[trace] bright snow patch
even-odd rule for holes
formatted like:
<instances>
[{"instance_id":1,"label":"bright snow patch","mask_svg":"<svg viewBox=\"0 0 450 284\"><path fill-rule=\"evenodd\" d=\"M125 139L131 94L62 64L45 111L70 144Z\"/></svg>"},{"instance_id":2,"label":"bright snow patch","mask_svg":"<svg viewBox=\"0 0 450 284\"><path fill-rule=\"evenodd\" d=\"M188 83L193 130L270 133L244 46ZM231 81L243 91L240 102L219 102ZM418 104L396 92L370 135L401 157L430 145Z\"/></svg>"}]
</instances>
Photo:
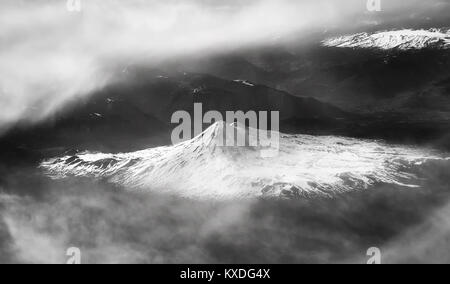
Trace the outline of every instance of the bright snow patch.
<instances>
[{"instance_id":1,"label":"bright snow patch","mask_svg":"<svg viewBox=\"0 0 450 284\"><path fill-rule=\"evenodd\" d=\"M377 32L372 34L366 33L362 33L337 37L326 40L322 42L324 46L344 48L376 48L384 50L396 49L403 50L430 48L450 48L450 30L441 30L437 29L423 30L418 30L404 29L406 30L388 31Z\"/></svg>"},{"instance_id":2,"label":"bright snow patch","mask_svg":"<svg viewBox=\"0 0 450 284\"><path fill-rule=\"evenodd\" d=\"M234 82L240 83L247 86L252 87L256 86L250 82L246 80L234 80Z\"/></svg>"}]
</instances>

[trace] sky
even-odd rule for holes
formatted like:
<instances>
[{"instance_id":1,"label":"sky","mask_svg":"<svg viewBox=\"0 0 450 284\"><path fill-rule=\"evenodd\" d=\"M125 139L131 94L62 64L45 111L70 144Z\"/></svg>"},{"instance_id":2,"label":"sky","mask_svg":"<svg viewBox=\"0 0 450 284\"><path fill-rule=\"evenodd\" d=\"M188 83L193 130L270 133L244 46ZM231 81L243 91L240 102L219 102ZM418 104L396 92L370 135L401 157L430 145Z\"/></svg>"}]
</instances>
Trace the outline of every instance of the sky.
<instances>
[{"instance_id":1,"label":"sky","mask_svg":"<svg viewBox=\"0 0 450 284\"><path fill-rule=\"evenodd\" d=\"M177 56L185 57L194 54L210 54L216 52L268 44L280 36L301 38L308 32L334 28L346 29L369 25L374 22L415 18L418 12L428 10L441 11L449 6L448 1L437 0L425 1L382 1L383 16L377 17L367 11L366 0L249 0L218 1L210 0L170 0L166 1L144 0L81 0L81 12L68 11L66 0L2 0L0 4L0 132L19 122L31 123L40 121L79 97L88 95L117 80L114 69L118 66L125 66L131 62L143 63L150 66L156 62Z\"/></svg>"}]
</instances>

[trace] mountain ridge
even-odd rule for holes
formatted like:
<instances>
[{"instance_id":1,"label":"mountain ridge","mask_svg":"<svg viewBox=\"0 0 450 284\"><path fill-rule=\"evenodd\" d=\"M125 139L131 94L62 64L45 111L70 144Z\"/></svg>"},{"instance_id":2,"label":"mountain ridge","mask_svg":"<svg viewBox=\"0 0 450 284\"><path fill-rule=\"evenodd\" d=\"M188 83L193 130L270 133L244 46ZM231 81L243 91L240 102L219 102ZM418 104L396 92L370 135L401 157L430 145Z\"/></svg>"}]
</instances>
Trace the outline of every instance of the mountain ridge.
<instances>
[{"instance_id":1,"label":"mountain ridge","mask_svg":"<svg viewBox=\"0 0 450 284\"><path fill-rule=\"evenodd\" d=\"M350 35L340 36L324 40L322 44L327 47L350 48L371 48L385 50L415 50L427 48L450 49L450 29L437 29L421 30L405 29L403 30L390 30L371 33L366 33L366 32Z\"/></svg>"},{"instance_id":2,"label":"mountain ridge","mask_svg":"<svg viewBox=\"0 0 450 284\"><path fill-rule=\"evenodd\" d=\"M69 107L57 113L44 122L37 125L13 129L6 137L0 138L0 143L5 152L12 148L29 149L40 151L47 148L52 153L74 149L85 149L112 152L126 151L143 149L152 146L166 145L170 143L171 130L176 126L170 123L172 114L177 111L186 111L192 114L194 103L203 102L204 111L215 110L220 112L231 111L280 111L282 120L294 119L295 120L315 123L312 127L322 128L327 126L328 121L335 121L340 117L347 117L346 113L333 106L311 98L298 98L287 93L262 85L222 79L204 74L166 74L157 70L150 71L130 68L118 83L107 87L84 100L75 102Z\"/></svg>"}]
</instances>

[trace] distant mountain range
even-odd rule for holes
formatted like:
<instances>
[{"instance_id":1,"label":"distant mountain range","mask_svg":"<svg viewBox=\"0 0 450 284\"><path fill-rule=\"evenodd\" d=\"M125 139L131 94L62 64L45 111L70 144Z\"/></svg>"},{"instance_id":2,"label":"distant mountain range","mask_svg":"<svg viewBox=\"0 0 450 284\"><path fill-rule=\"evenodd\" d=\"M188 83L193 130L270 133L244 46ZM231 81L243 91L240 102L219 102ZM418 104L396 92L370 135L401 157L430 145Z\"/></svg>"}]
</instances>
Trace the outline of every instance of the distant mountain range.
<instances>
[{"instance_id":1,"label":"distant mountain range","mask_svg":"<svg viewBox=\"0 0 450 284\"><path fill-rule=\"evenodd\" d=\"M238 79L251 81L257 84L262 84L284 91L297 96L312 97L332 104L349 112L369 113L385 111L407 110L414 113L434 111L450 111L450 103L449 98L446 94L450 88L450 49L436 48L410 49L405 50L401 49L355 48L325 47L320 41L315 44L307 46L278 47L274 46L269 49L252 52L239 53L200 60L201 64L187 63L178 68L185 70L204 73L231 80ZM433 93L433 97L438 97L440 102L434 109L429 102L411 107L410 101L420 99L424 93ZM400 98L404 98L404 104L399 104ZM393 101L395 101L396 108L392 110Z\"/></svg>"},{"instance_id":2,"label":"distant mountain range","mask_svg":"<svg viewBox=\"0 0 450 284\"><path fill-rule=\"evenodd\" d=\"M450 29L437 29L421 30L403 29L405 30L384 31L372 33L360 33L352 35L341 36L329 39L323 41L323 45L328 47L351 48L370 48L386 50L396 49L401 50L415 50L427 48L439 48L446 49L450 48Z\"/></svg>"}]
</instances>

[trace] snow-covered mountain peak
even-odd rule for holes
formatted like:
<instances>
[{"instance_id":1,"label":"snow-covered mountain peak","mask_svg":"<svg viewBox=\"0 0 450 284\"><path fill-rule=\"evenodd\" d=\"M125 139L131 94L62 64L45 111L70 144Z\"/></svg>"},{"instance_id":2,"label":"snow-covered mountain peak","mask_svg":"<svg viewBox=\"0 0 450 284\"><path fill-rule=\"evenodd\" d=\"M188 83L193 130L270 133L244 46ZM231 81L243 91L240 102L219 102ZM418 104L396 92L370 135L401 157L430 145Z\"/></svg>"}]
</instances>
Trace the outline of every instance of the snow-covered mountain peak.
<instances>
[{"instance_id":1,"label":"snow-covered mountain peak","mask_svg":"<svg viewBox=\"0 0 450 284\"><path fill-rule=\"evenodd\" d=\"M304 135L281 135L279 156L264 158L252 147L222 147L217 142L227 125L221 122L213 125L200 135L190 140L172 146L153 148L132 153L110 154L88 152L72 156L66 156L45 161L40 166L51 178L58 179L69 177L86 177L104 180L134 190L172 194L188 198L220 200L265 197L301 198L317 196L329 196L357 189L363 189L378 183L387 183L410 187L418 180L410 170L421 165L431 159L448 162L440 156L423 150L404 147L387 145L379 142L337 137L319 137ZM236 131L244 131L242 127L234 126Z\"/></svg>"},{"instance_id":2,"label":"snow-covered mountain peak","mask_svg":"<svg viewBox=\"0 0 450 284\"><path fill-rule=\"evenodd\" d=\"M446 49L450 48L450 30L440 29L419 30L403 29L404 30L387 31L383 31L372 33L363 33L341 36L328 39L322 42L323 45L328 47L351 48L370 48L386 50L396 49L401 50L415 50L427 48L435 48Z\"/></svg>"},{"instance_id":3,"label":"snow-covered mountain peak","mask_svg":"<svg viewBox=\"0 0 450 284\"><path fill-rule=\"evenodd\" d=\"M224 121L220 121L213 124L202 133L192 139L181 143L175 146L175 148L183 148L189 151L196 150L231 152L235 152L241 148L236 146L241 146L249 150L259 150L263 147L258 146L259 141L258 130L253 128L249 128L236 122L228 124Z\"/></svg>"}]
</instances>

